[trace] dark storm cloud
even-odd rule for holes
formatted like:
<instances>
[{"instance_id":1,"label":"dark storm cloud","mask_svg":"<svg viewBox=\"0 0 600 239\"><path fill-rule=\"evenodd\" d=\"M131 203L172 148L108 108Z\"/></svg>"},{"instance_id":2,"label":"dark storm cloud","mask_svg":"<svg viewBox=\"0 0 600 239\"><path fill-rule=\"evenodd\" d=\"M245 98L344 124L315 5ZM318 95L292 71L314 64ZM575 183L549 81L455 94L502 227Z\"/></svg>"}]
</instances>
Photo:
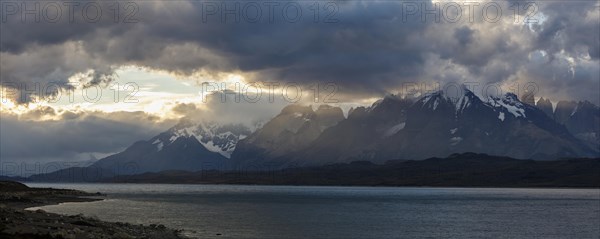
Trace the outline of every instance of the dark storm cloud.
<instances>
[{"instance_id":1,"label":"dark storm cloud","mask_svg":"<svg viewBox=\"0 0 600 239\"><path fill-rule=\"evenodd\" d=\"M83 154L87 158L89 154L96 154L100 155L117 152L137 141L148 139L172 125L174 121L161 121L155 117L142 112L116 112L112 113L92 112L83 113L65 112L58 112L50 107L42 107L19 117L8 114L2 114L0 136L1 145L0 156L3 163L10 162L17 162L24 159L34 162L59 160L64 161L77 160ZM62 117L58 120L36 121L44 115L54 116L58 114Z\"/></svg>"},{"instance_id":2,"label":"dark storm cloud","mask_svg":"<svg viewBox=\"0 0 600 239\"><path fill-rule=\"evenodd\" d=\"M539 24L512 24L511 4L522 2L496 2L503 10L504 18L497 22L485 21L479 13L472 22L464 21L468 16L463 11L463 22L436 21L430 18L423 22L420 13L412 15L406 14L406 4L414 4L421 9L434 7L430 2L370 1L338 1L332 6L338 9L331 19L326 19L325 2L300 1L298 6L303 10L302 17L296 22L289 22L283 17L282 8L291 2L277 2L272 21L263 2L256 2L262 11L261 18L256 22L249 21L242 13L222 16L223 7L246 7L249 2L155 1L137 1L138 11L135 23L114 23L112 18L106 17L95 23L88 23L81 17L77 17L74 24L64 21L56 23L21 23L9 16L9 21L2 25L2 79L10 81L64 81L73 74L93 69L89 76L81 80L88 85L113 80L115 67L122 65L138 65L188 75L201 70L209 72L225 72L236 71L256 73L253 80L295 82L306 84L333 82L339 85L341 92L358 97L377 96L397 87L404 82L469 80L484 83L500 83L522 76L538 79L540 87L565 87L555 82L541 81L545 68L553 68L556 76L567 76L560 66L564 59L590 56L592 63L598 63L599 50L597 2L536 2ZM596 68L583 63L574 81L588 87L597 85ZM530 64L530 54L541 50L545 51L550 59L542 64ZM315 23L310 5L320 3L319 20ZM592 100L598 96L586 94L579 97ZM215 14L206 14L209 6L217 9ZM442 69L456 69L447 73ZM525 11L520 11L523 18Z\"/></svg>"},{"instance_id":3,"label":"dark storm cloud","mask_svg":"<svg viewBox=\"0 0 600 239\"><path fill-rule=\"evenodd\" d=\"M465 47L470 43L473 41L473 33L475 32L468 27L464 26L455 30L454 35L455 37L458 41L461 46Z\"/></svg>"},{"instance_id":4,"label":"dark storm cloud","mask_svg":"<svg viewBox=\"0 0 600 239\"><path fill-rule=\"evenodd\" d=\"M105 22L76 24L75 30L69 30L68 23L36 23L26 34L18 31L20 23L5 23L3 57L7 62L3 76L4 81L29 81L38 77L37 81L47 82L59 80L64 83L69 75L86 70L85 66L97 70L87 82L94 83L112 79L113 66L132 64L160 69L182 74L190 74L200 69L212 71L226 71L239 70L247 72L260 72L260 80L296 81L301 83L331 81L350 86L361 85L374 90L396 79L390 74L406 77L415 76L422 61L419 50L411 48L409 36L423 30L427 24L416 21L401 24L396 14L402 11L399 4L367 4L360 2L340 2L334 6L340 9L335 12L336 23L313 22L313 17L308 11L308 4L300 4L304 12L299 22L289 24L278 13L272 22L252 22L226 23L219 16L203 19L202 12L203 2L137 2L140 9L140 22L131 24L110 24ZM53 48L57 51L76 52L68 57L92 58L96 60L87 64L77 63L60 56L66 53L50 53L37 58L48 66L30 70L23 69L21 61L29 61L22 53L30 50L36 56L35 48ZM63 71L49 79L55 69ZM43 56L59 56L54 60ZM67 39L78 44L66 44ZM281 8L287 2L278 2Z\"/></svg>"},{"instance_id":5,"label":"dark storm cloud","mask_svg":"<svg viewBox=\"0 0 600 239\"><path fill-rule=\"evenodd\" d=\"M600 84L600 1L578 1L574 3L555 1L545 1L539 4L539 11L545 15L546 19L543 23L532 27L538 32L532 41L532 53L522 72L528 78L540 85L539 91L548 97L557 99L584 100L592 101L596 104L600 103L600 97L598 91Z\"/></svg>"},{"instance_id":6,"label":"dark storm cloud","mask_svg":"<svg viewBox=\"0 0 600 239\"><path fill-rule=\"evenodd\" d=\"M597 60L600 56L600 37L599 30L600 24L598 18L600 7L598 1L578 1L572 3L557 1L548 1L539 4L541 13L542 11L547 17L547 21L543 25L539 26L540 32L537 36L536 40L536 44L538 48L546 50L551 54L564 50L573 53L581 53L581 49L576 48L583 46L587 47L586 52L593 58Z\"/></svg>"}]
</instances>

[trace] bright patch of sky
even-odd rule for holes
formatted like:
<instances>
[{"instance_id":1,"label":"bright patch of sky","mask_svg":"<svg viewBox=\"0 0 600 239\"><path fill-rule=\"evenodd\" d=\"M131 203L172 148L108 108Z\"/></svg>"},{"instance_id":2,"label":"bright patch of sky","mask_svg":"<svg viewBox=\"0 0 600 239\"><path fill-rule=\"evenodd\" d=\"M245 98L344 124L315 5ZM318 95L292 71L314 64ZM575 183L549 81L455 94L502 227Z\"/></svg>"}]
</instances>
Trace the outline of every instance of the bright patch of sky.
<instances>
[{"instance_id":1,"label":"bright patch of sky","mask_svg":"<svg viewBox=\"0 0 600 239\"><path fill-rule=\"evenodd\" d=\"M118 80L107 85L100 86L84 89L78 88L70 92L61 92L57 100L49 101L48 104L53 107L65 109L73 109L82 108L86 110L98 110L107 112L122 111L144 111L150 113L159 113L170 108L175 102L186 103L194 102L198 103L202 101L199 93L200 87L193 82L178 79L169 73L149 70L135 67L123 67L117 70Z\"/></svg>"}]
</instances>

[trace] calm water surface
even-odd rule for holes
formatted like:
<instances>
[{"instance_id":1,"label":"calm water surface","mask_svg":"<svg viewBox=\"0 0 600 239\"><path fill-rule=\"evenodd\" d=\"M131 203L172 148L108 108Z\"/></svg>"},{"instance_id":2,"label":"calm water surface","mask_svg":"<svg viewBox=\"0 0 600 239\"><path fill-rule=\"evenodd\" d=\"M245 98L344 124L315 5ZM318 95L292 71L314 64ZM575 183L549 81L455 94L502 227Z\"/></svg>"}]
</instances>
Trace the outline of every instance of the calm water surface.
<instances>
[{"instance_id":1,"label":"calm water surface","mask_svg":"<svg viewBox=\"0 0 600 239\"><path fill-rule=\"evenodd\" d=\"M81 203L69 203L41 207L45 211L64 214L82 214L108 221L118 221L142 224L162 224L174 228L184 229L186 235L199 238L336 238L344 239L355 238L583 238L600 238L600 189L544 189L414 188L346 187L203 185L110 184L29 184L28 186L78 189L90 192L101 192L109 194L104 201Z\"/></svg>"}]
</instances>

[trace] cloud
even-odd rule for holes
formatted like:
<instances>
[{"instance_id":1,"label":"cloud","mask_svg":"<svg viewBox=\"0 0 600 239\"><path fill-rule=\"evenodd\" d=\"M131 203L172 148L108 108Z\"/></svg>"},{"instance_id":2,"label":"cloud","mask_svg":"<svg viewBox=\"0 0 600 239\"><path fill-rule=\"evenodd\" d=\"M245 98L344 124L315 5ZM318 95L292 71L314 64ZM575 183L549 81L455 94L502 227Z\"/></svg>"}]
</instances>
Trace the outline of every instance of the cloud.
<instances>
[{"instance_id":1,"label":"cloud","mask_svg":"<svg viewBox=\"0 0 600 239\"><path fill-rule=\"evenodd\" d=\"M89 159L90 155L97 155L101 156L117 152L137 141L147 139L154 136L175 124L175 120L164 120L143 112L115 112L111 113L97 112L80 112L64 111L60 112L50 107L40 107L22 115L15 115L4 112L1 117L0 132L1 149L0 156L2 163L13 162L44 163L54 161L79 161ZM40 120L45 115L56 118L49 120Z\"/></svg>"},{"instance_id":2,"label":"cloud","mask_svg":"<svg viewBox=\"0 0 600 239\"><path fill-rule=\"evenodd\" d=\"M527 77L550 91L561 91L560 84L542 81L528 57L532 52L543 50L552 58L542 68L557 64L557 54L578 59L588 57L592 63L599 63L599 18L595 1L564 4L557 2L536 2L538 23L515 24L510 10L511 2L495 2L502 8L504 15L500 21L492 22L477 14L473 22L469 22L464 8L462 22L436 21L432 18L422 21L421 12L411 15L406 13L407 2L385 1L339 1L332 5L334 21L327 22L322 11L317 23L307 2L297 2L304 15L296 22L287 22L282 10L289 2L278 2L271 19L264 4L257 4L263 13L257 22L251 22L243 9L255 9L246 2L231 2L216 5L216 13L208 15L206 8L213 2L193 1L162 2L158 1L139 1L135 4L139 9L135 23L114 23L113 19L105 17L96 23L87 23L84 18L77 16L74 24L68 22L27 24L29 30L23 31L17 15L9 17L7 24L2 24L3 36L2 45L3 79L20 82L27 79L46 82L53 80L63 82L76 73L93 71L86 76L84 82L92 84L113 80L114 67L124 65L142 66L186 76L202 71L211 73L234 72L252 73L256 79L263 81L297 82L306 85L323 82L333 82L339 85L341 94L362 98L384 94L405 82L431 81L431 77L443 80L448 78L445 73L429 67L434 55L468 71L469 80L484 83L502 83L517 77ZM588 86L595 86L597 74L577 74L578 82ZM238 14L222 15L223 7L233 8L239 5ZM431 2L422 2L418 9L434 8ZM593 100L597 95L579 95L580 98ZM524 18L524 10L519 17Z\"/></svg>"},{"instance_id":3,"label":"cloud","mask_svg":"<svg viewBox=\"0 0 600 239\"><path fill-rule=\"evenodd\" d=\"M253 93L243 93L230 90L213 91L207 95L203 102L199 103L178 103L170 110L177 115L195 120L211 121L218 122L222 124L243 124L253 129L258 124L263 123L277 115L284 106L293 102L287 101L281 97L274 97L270 99L266 91L261 91L262 96L258 97ZM249 96L257 100L249 100Z\"/></svg>"}]
</instances>

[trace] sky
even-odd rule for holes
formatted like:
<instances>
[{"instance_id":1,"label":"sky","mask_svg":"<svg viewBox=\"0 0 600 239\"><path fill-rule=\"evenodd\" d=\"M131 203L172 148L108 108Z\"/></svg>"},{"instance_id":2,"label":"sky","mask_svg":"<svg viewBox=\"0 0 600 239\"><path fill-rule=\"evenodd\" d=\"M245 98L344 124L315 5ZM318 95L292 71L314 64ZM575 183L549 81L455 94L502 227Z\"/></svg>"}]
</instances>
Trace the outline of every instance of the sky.
<instances>
[{"instance_id":1,"label":"sky","mask_svg":"<svg viewBox=\"0 0 600 239\"><path fill-rule=\"evenodd\" d=\"M174 125L179 118L189 115L199 116L204 119L248 124L273 117L288 103L339 105L344 109L369 104L388 94L409 95L439 88L468 84L479 95L514 92L519 95L526 90L534 91L536 96L557 100L587 100L598 105L600 98L600 1L572 1L252 1L11 1L3 1L0 5L0 78L2 84L0 108L0 163L28 163L62 161L83 162L119 152L136 141L150 138Z\"/></svg>"}]
</instances>

